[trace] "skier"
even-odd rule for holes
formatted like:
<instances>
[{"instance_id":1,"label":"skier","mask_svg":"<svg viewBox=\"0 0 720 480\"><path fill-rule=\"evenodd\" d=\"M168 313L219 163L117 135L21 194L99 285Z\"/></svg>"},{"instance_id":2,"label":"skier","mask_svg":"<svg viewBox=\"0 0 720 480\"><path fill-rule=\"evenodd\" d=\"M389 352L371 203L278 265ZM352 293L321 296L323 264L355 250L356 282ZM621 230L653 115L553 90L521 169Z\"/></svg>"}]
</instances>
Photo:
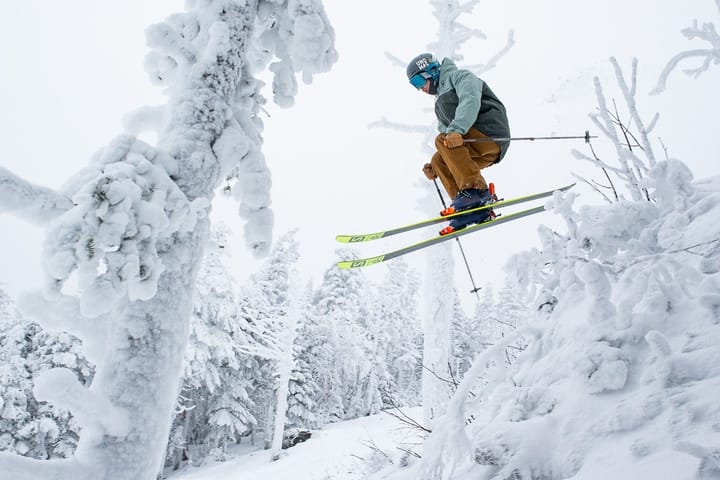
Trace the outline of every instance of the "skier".
<instances>
[{"instance_id":1,"label":"skier","mask_svg":"<svg viewBox=\"0 0 720 480\"><path fill-rule=\"evenodd\" d=\"M505 107L485 82L468 70L458 68L450 58L444 58L441 65L431 53L423 53L412 59L408 65L406 73L410 82L415 88L435 97L435 112L440 133L435 140L436 152L422 170L429 180L439 178L453 203L440 214L445 215L485 205L493 199L488 186L480 171L498 162L504 157L509 145L509 141L472 141L476 139L499 138L510 138L510 131ZM482 223L492 214L492 210L485 210L453 219L440 233L444 235L463 228L473 223Z\"/></svg>"}]
</instances>

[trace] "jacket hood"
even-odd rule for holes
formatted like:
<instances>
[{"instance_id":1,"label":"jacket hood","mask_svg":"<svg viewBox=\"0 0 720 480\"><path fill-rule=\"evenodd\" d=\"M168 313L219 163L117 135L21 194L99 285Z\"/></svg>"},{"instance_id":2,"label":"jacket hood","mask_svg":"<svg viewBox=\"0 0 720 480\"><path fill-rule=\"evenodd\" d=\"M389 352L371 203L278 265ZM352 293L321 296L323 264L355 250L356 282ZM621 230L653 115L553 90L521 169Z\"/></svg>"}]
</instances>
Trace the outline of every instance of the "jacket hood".
<instances>
[{"instance_id":1,"label":"jacket hood","mask_svg":"<svg viewBox=\"0 0 720 480\"><path fill-rule=\"evenodd\" d=\"M452 60L448 58L444 58L441 64L440 69L441 74L447 74L452 72L458 70L457 66L456 65Z\"/></svg>"}]
</instances>

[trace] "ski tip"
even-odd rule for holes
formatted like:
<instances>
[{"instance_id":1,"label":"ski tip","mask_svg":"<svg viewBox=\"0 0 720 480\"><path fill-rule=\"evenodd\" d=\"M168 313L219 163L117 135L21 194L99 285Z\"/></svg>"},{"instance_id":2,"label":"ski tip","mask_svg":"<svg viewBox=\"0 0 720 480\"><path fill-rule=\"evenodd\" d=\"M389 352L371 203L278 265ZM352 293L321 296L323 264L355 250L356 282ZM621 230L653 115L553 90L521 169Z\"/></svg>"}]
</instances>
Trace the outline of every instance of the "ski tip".
<instances>
[{"instance_id":1,"label":"ski tip","mask_svg":"<svg viewBox=\"0 0 720 480\"><path fill-rule=\"evenodd\" d=\"M553 192L557 191L561 192L565 192L576 186L576 183L573 183L569 184L559 188L556 188Z\"/></svg>"},{"instance_id":2,"label":"ski tip","mask_svg":"<svg viewBox=\"0 0 720 480\"><path fill-rule=\"evenodd\" d=\"M364 259L341 261L336 263L337 267L341 269L350 269L359 268L376 264L381 263L384 259L386 255L380 255L380 256Z\"/></svg>"}]
</instances>

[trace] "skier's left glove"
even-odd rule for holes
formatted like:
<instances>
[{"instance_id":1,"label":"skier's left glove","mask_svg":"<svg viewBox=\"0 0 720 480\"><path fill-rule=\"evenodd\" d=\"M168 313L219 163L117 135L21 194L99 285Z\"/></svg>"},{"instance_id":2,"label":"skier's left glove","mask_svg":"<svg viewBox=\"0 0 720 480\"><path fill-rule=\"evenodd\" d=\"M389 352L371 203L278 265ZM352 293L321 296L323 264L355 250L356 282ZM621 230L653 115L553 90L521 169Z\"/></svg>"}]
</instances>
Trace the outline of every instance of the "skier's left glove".
<instances>
[{"instance_id":1,"label":"skier's left glove","mask_svg":"<svg viewBox=\"0 0 720 480\"><path fill-rule=\"evenodd\" d=\"M430 163L426 163L423 167L423 172L428 180L433 180L437 178L437 174L434 171L431 164Z\"/></svg>"},{"instance_id":2,"label":"skier's left glove","mask_svg":"<svg viewBox=\"0 0 720 480\"><path fill-rule=\"evenodd\" d=\"M456 132L452 132L447 134L444 138L444 142L445 146L451 149L464 145L464 140L461 134Z\"/></svg>"}]
</instances>

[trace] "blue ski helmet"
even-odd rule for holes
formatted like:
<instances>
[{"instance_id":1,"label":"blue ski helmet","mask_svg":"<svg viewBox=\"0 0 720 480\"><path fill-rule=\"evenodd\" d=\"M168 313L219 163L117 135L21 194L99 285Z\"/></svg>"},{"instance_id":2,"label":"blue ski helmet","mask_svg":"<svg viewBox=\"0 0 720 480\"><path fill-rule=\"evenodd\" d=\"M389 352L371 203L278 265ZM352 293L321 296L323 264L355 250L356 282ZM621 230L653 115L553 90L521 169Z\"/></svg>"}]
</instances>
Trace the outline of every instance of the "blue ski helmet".
<instances>
[{"instance_id":1,"label":"blue ski helmet","mask_svg":"<svg viewBox=\"0 0 720 480\"><path fill-rule=\"evenodd\" d=\"M431 53L424 53L417 56L410 61L407 67L406 72L408 79L413 86L418 89L422 88L428 78L432 80L430 90L433 95L436 91L439 78L439 71L440 65L436 58Z\"/></svg>"}]
</instances>

